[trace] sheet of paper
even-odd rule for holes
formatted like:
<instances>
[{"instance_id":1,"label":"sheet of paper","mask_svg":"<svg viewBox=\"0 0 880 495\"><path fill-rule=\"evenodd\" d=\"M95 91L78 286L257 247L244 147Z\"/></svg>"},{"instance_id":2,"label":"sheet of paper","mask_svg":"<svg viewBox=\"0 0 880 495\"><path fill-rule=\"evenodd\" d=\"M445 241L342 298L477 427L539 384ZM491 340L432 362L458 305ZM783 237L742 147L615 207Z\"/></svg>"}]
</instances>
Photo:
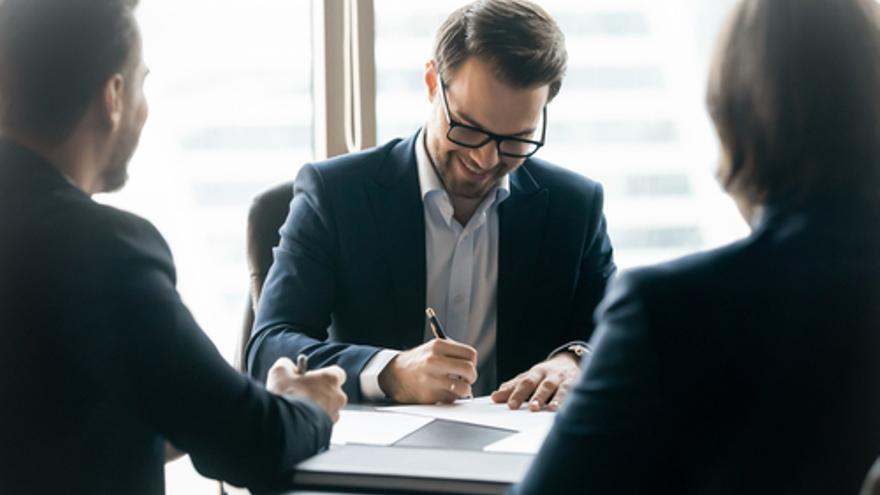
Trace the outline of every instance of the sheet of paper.
<instances>
[{"instance_id":1,"label":"sheet of paper","mask_svg":"<svg viewBox=\"0 0 880 495\"><path fill-rule=\"evenodd\" d=\"M486 446L483 450L487 452L512 453L515 454L529 454L533 455L537 454L544 440L552 427L552 424L546 424L514 434L506 438Z\"/></svg>"},{"instance_id":2,"label":"sheet of paper","mask_svg":"<svg viewBox=\"0 0 880 495\"><path fill-rule=\"evenodd\" d=\"M555 413L547 411L531 412L524 405L521 409L514 411L510 410L506 404L496 404L486 395L480 398L459 400L452 404L401 406L393 406L377 408L377 410L410 414L433 418L505 429L520 432L543 426L552 424Z\"/></svg>"},{"instance_id":3,"label":"sheet of paper","mask_svg":"<svg viewBox=\"0 0 880 495\"><path fill-rule=\"evenodd\" d=\"M334 426L331 438L331 444L358 444L382 446L389 446L433 421L430 417L375 411L349 410L343 409L340 413L340 419Z\"/></svg>"}]
</instances>

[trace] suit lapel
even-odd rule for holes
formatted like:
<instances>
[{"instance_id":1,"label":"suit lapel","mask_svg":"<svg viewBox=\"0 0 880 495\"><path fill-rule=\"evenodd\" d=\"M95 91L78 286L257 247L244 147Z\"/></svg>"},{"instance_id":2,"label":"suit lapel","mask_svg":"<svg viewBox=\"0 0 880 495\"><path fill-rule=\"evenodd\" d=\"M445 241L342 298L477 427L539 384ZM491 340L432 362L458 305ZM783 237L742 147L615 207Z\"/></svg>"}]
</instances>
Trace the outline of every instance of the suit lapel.
<instances>
[{"instance_id":1,"label":"suit lapel","mask_svg":"<svg viewBox=\"0 0 880 495\"><path fill-rule=\"evenodd\" d=\"M402 347L408 349L423 342L426 276L425 247L425 224L414 147L416 140L414 136L397 144L389 153L378 173L375 182L368 187L367 193L374 211L378 244L390 271L394 305L385 310L394 312Z\"/></svg>"},{"instance_id":2,"label":"suit lapel","mask_svg":"<svg viewBox=\"0 0 880 495\"><path fill-rule=\"evenodd\" d=\"M537 260L546 230L546 219L550 196L549 190L540 187L529 172L528 162L511 174L511 196L499 206L499 255L497 317L498 373L499 380L508 379L510 374L526 370L521 363L511 362L511 358L517 356L517 329L524 309L528 303L528 294L537 264Z\"/></svg>"}]
</instances>

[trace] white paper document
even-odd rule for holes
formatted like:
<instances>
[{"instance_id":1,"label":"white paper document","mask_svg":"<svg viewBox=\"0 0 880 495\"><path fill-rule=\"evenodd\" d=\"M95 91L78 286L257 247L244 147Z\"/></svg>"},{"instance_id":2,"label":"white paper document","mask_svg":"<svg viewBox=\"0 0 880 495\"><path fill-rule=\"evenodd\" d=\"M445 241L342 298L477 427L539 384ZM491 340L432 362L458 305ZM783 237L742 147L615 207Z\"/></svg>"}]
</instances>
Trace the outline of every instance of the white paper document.
<instances>
[{"instance_id":1,"label":"white paper document","mask_svg":"<svg viewBox=\"0 0 880 495\"><path fill-rule=\"evenodd\" d=\"M495 404L489 396L472 399L463 399L447 405L440 404L436 405L393 406L376 408L380 411L396 412L433 418L492 427L520 432L551 425L556 414L548 411L532 412L525 406L515 411L510 410L506 404Z\"/></svg>"},{"instance_id":2,"label":"white paper document","mask_svg":"<svg viewBox=\"0 0 880 495\"><path fill-rule=\"evenodd\" d=\"M553 424L547 424L534 428L510 435L510 436L487 446L483 450L487 452L492 452L518 454L528 454L533 455L537 454Z\"/></svg>"},{"instance_id":3,"label":"white paper document","mask_svg":"<svg viewBox=\"0 0 880 495\"><path fill-rule=\"evenodd\" d=\"M331 444L339 445L346 444L358 444L382 446L389 446L433 421L434 418L388 412L349 410L342 409L340 413L340 419L334 426L331 438Z\"/></svg>"}]
</instances>

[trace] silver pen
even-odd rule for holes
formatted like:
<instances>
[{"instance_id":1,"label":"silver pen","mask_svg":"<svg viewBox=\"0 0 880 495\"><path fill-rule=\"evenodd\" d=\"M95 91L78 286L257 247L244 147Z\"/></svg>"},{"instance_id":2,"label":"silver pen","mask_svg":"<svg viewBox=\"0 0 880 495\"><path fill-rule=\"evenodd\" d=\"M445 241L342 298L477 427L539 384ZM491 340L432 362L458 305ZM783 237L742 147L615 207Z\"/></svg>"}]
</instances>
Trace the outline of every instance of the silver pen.
<instances>
[{"instance_id":1,"label":"silver pen","mask_svg":"<svg viewBox=\"0 0 880 495\"><path fill-rule=\"evenodd\" d=\"M308 356L304 354L299 354L296 361L296 373L300 375L304 375L308 370Z\"/></svg>"}]
</instances>

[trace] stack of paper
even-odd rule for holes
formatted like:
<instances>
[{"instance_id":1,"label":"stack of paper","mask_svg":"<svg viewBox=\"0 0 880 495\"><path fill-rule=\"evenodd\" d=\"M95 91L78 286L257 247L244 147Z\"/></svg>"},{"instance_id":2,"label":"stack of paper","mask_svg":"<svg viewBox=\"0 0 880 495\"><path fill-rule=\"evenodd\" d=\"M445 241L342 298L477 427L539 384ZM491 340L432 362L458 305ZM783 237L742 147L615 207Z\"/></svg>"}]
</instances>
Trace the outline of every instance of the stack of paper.
<instances>
[{"instance_id":1,"label":"stack of paper","mask_svg":"<svg viewBox=\"0 0 880 495\"><path fill-rule=\"evenodd\" d=\"M464 399L448 405L431 405L395 406L376 408L381 411L393 412L479 425L521 432L538 428L544 428L548 430L556 414L548 411L532 412L525 407L514 411L509 409L506 404L496 404L488 396L474 399Z\"/></svg>"},{"instance_id":2,"label":"stack of paper","mask_svg":"<svg viewBox=\"0 0 880 495\"><path fill-rule=\"evenodd\" d=\"M487 452L493 452L536 455L537 454L552 425L547 424L514 434L504 439L486 446L483 450Z\"/></svg>"},{"instance_id":3,"label":"stack of paper","mask_svg":"<svg viewBox=\"0 0 880 495\"><path fill-rule=\"evenodd\" d=\"M509 453L536 454L552 425L555 413L547 411L531 412L526 407L513 411L505 404L495 404L488 396L475 399L465 399L449 405L421 405L380 407L375 410L345 409L340 412L340 419L334 427L331 442L336 445L351 444L390 446L437 419L477 425L507 430L515 433L504 439L485 447L484 451Z\"/></svg>"},{"instance_id":4,"label":"stack of paper","mask_svg":"<svg viewBox=\"0 0 880 495\"><path fill-rule=\"evenodd\" d=\"M418 416L388 412L382 412L359 410L349 410L343 409L340 413L340 419L334 426L331 439L331 444L339 445L344 444L358 444L384 446L389 446L433 421L431 417Z\"/></svg>"}]
</instances>

